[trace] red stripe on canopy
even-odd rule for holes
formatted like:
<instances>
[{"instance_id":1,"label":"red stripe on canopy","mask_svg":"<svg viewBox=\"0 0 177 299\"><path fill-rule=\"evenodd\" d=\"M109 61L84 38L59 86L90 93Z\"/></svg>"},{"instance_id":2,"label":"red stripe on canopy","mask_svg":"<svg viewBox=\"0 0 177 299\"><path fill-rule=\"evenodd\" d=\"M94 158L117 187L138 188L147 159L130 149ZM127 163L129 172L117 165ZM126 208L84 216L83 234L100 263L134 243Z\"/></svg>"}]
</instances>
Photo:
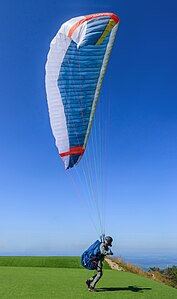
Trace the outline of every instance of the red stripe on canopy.
<instances>
[{"instance_id":1,"label":"red stripe on canopy","mask_svg":"<svg viewBox=\"0 0 177 299\"><path fill-rule=\"evenodd\" d=\"M71 148L70 151L62 153L60 153L60 157L68 156L74 154L78 154L83 155L84 154L84 150L82 146L78 146L78 147Z\"/></svg>"},{"instance_id":2,"label":"red stripe on canopy","mask_svg":"<svg viewBox=\"0 0 177 299\"><path fill-rule=\"evenodd\" d=\"M86 21L90 20L91 19L103 16L110 16L112 20L113 19L117 24L120 21L117 15L116 15L112 13L97 13L99 14L94 14L86 16L85 18L77 22L71 27L69 31L68 36L68 37L72 38L71 37L73 33L80 25Z\"/></svg>"}]
</instances>

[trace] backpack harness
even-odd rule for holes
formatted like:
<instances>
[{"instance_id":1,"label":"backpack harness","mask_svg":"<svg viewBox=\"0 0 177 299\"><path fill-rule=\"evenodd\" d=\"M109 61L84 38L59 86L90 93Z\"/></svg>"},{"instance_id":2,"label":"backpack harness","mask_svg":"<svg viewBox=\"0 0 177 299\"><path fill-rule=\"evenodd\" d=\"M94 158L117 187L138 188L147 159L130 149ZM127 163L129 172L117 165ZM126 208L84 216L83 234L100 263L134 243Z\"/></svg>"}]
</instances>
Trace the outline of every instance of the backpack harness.
<instances>
[{"instance_id":1,"label":"backpack harness","mask_svg":"<svg viewBox=\"0 0 177 299\"><path fill-rule=\"evenodd\" d=\"M90 270L95 270L97 268L99 259L100 257L100 247L101 241L97 240L85 251L84 252L81 257L81 265L87 269Z\"/></svg>"}]
</instances>

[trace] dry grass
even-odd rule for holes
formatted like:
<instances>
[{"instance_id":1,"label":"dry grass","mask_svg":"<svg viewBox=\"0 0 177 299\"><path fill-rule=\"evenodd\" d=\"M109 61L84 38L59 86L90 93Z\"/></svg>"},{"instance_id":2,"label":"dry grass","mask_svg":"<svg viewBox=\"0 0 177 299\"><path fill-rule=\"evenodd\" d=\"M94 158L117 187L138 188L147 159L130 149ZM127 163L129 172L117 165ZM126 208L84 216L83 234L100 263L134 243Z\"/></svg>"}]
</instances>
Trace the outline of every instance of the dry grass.
<instances>
[{"instance_id":1,"label":"dry grass","mask_svg":"<svg viewBox=\"0 0 177 299\"><path fill-rule=\"evenodd\" d=\"M146 272L134 265L124 262L122 258L120 257L118 258L114 258L113 261L119 265L119 266L122 271L134 273L141 276L151 279L164 284L172 287L177 288L177 285L176 285L170 280L163 276L160 272L156 271L154 271Z\"/></svg>"}]
</instances>

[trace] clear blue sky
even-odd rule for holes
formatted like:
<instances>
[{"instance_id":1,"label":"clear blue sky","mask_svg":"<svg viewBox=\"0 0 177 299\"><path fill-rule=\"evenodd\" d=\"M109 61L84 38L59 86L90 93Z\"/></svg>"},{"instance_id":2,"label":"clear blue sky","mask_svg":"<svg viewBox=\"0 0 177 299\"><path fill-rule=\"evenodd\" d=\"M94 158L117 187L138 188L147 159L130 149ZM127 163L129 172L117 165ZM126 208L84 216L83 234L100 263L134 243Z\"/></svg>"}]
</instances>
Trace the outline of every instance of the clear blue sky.
<instances>
[{"instance_id":1,"label":"clear blue sky","mask_svg":"<svg viewBox=\"0 0 177 299\"><path fill-rule=\"evenodd\" d=\"M7 0L1 5L0 18L0 59L1 81L0 96L1 106L0 129L1 142L0 151L0 254L21 252L64 253L78 253L97 237L64 172L63 164L58 156L50 126L45 91L45 64L50 42L63 22L75 16L99 12L114 12L121 18L120 26L110 60L107 74L103 84L102 97L108 93L111 99L111 122L109 151L111 156L109 167L109 196L107 204L107 233L112 235L115 241L113 249L118 255L136 251L147 252L164 252L175 251L177 247L177 124L177 23L176 15L177 7L176 1L138 0L101 1L89 0L61 1L47 0L13 1Z\"/></svg>"}]
</instances>

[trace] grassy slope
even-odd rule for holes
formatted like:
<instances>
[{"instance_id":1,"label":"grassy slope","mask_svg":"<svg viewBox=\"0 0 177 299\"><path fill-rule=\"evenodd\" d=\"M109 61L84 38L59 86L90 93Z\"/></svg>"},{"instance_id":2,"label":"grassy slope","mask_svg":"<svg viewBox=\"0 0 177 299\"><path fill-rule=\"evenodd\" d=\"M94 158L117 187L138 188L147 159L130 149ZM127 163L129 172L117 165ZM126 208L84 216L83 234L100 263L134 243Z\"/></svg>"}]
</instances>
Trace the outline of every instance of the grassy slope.
<instances>
[{"instance_id":1,"label":"grassy slope","mask_svg":"<svg viewBox=\"0 0 177 299\"><path fill-rule=\"evenodd\" d=\"M41 256L0 256L0 266L4 266L23 267L39 267L58 268L82 268L81 264L80 263L80 257L73 257L61 256L57 257L53 256L49 257Z\"/></svg>"},{"instance_id":2,"label":"grassy slope","mask_svg":"<svg viewBox=\"0 0 177 299\"><path fill-rule=\"evenodd\" d=\"M7 267L0 266L0 298L5 299L53 299L57 298L66 299L86 299L93 295L94 298L109 299L119 298L124 299L169 299L177 299L177 290L142 277L129 273L110 270L105 269L103 278L101 280L98 285L99 292L90 294L85 285L85 280L94 272L76 268L69 268L25 267Z\"/></svg>"},{"instance_id":3,"label":"grassy slope","mask_svg":"<svg viewBox=\"0 0 177 299\"><path fill-rule=\"evenodd\" d=\"M0 256L0 266L24 267L38 267L59 268L83 268L80 263L80 257L72 256L74 257L60 256L53 256L49 257L41 256ZM111 268L106 264L108 263L104 263L104 267L108 269Z\"/></svg>"}]
</instances>

